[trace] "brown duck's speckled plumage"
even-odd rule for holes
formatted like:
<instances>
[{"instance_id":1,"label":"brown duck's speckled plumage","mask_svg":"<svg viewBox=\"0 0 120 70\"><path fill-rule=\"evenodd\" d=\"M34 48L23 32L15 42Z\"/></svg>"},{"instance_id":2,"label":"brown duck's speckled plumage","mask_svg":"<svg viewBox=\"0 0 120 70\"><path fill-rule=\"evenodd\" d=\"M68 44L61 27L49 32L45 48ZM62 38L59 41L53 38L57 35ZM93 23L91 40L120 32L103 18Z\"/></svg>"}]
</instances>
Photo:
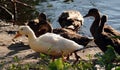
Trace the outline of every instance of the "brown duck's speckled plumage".
<instances>
[{"instance_id":1,"label":"brown duck's speckled plumage","mask_svg":"<svg viewBox=\"0 0 120 70\"><path fill-rule=\"evenodd\" d=\"M79 11L75 10L66 10L68 11L63 11L60 16L59 15L58 21L62 28L67 28L65 27L69 28L67 27L72 26L72 29L77 32L78 32L79 28L83 25L84 20L82 15L81 15Z\"/></svg>"}]
</instances>

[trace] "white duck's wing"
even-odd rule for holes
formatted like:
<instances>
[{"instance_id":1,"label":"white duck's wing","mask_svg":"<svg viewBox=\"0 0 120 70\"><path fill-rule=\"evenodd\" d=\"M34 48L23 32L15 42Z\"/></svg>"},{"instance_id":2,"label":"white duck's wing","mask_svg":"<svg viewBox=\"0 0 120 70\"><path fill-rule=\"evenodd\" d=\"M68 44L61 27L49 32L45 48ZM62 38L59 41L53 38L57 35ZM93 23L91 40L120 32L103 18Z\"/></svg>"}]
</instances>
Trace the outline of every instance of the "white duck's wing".
<instances>
[{"instance_id":1,"label":"white duck's wing","mask_svg":"<svg viewBox=\"0 0 120 70\"><path fill-rule=\"evenodd\" d=\"M51 51L51 54L56 54L61 53L61 49L60 51L59 46L56 45L59 45L58 42L60 38L60 36L52 33L47 33L43 35L38 38L38 40L40 40L40 44L43 48L41 48L45 50L43 51L46 51L50 53ZM39 42L39 41L38 41L38 42Z\"/></svg>"},{"instance_id":2,"label":"white duck's wing","mask_svg":"<svg viewBox=\"0 0 120 70\"><path fill-rule=\"evenodd\" d=\"M60 36L52 33L47 33L39 37L39 41L40 39L43 43L44 41L44 44L49 44L50 46L54 46L58 41L60 38Z\"/></svg>"},{"instance_id":3,"label":"white duck's wing","mask_svg":"<svg viewBox=\"0 0 120 70\"><path fill-rule=\"evenodd\" d=\"M47 47L49 47L51 51L53 51L60 54L61 53L63 53L67 54L79 49L82 49L84 47L82 45L78 45L78 44L71 40L66 39L58 35L52 33L48 33L46 34L41 37L41 39L44 43L45 47L49 48Z\"/></svg>"},{"instance_id":4,"label":"white duck's wing","mask_svg":"<svg viewBox=\"0 0 120 70\"><path fill-rule=\"evenodd\" d=\"M77 50L79 50L83 48L83 46L76 43L74 41L63 38L59 39L59 42L57 46L60 48L58 49L60 49L64 52L69 52L69 53L73 52Z\"/></svg>"}]
</instances>

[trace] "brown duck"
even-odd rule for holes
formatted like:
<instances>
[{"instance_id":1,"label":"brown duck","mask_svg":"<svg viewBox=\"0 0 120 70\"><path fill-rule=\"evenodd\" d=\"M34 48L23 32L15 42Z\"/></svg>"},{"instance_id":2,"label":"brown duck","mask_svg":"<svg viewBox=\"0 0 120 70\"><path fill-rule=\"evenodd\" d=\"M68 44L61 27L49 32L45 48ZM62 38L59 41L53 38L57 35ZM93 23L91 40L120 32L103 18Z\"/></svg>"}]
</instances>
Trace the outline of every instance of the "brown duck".
<instances>
[{"instance_id":1,"label":"brown duck","mask_svg":"<svg viewBox=\"0 0 120 70\"><path fill-rule=\"evenodd\" d=\"M116 31L116 30L109 26L104 24L107 22L107 18L106 15L103 15L101 19L100 14L98 10L94 8L92 9L90 9L87 15L83 17L93 16L95 19L92 25L91 26L90 31L94 38L95 43L97 44L100 49L104 52L107 50L107 46L110 45L113 47L114 47L115 51L119 54L120 54L120 40L118 39L113 38L113 36L119 36L120 34L120 33Z\"/></svg>"},{"instance_id":2,"label":"brown duck","mask_svg":"<svg viewBox=\"0 0 120 70\"><path fill-rule=\"evenodd\" d=\"M50 22L48 22L45 14L44 13L40 13L40 14L37 19L32 20L27 23L28 26L30 26L30 28L34 31L36 36L39 37L41 35L47 33L45 32L50 32L51 34L52 30L51 24L48 23ZM49 29L48 30L48 28L49 28Z\"/></svg>"},{"instance_id":3,"label":"brown duck","mask_svg":"<svg viewBox=\"0 0 120 70\"><path fill-rule=\"evenodd\" d=\"M69 27L73 29L74 31L78 32L79 28L82 26L84 21L83 17L79 11L75 10L65 10L67 11L63 11L59 17L58 21L62 28L69 28Z\"/></svg>"}]
</instances>

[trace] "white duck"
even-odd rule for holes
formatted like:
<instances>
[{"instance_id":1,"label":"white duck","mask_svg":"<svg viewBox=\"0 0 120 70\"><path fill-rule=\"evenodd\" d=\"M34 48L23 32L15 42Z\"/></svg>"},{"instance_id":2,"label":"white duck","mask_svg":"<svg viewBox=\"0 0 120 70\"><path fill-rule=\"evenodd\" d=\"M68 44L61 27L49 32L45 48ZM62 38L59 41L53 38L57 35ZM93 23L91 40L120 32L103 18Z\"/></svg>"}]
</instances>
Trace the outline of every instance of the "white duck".
<instances>
[{"instance_id":1,"label":"white duck","mask_svg":"<svg viewBox=\"0 0 120 70\"><path fill-rule=\"evenodd\" d=\"M74 52L76 56L76 57L80 57L75 53L78 51L82 49L83 47L83 46L78 44L71 40L67 39L64 38L59 35L52 33L48 33L44 34L37 38L32 30L29 26L20 26L18 33L14 38L14 39L21 35L26 35L28 36L29 44L31 48L32 49L37 52L43 53L49 55L51 55L53 57L59 57L64 56L62 57L66 56L70 55L69 54Z\"/></svg>"}]
</instances>

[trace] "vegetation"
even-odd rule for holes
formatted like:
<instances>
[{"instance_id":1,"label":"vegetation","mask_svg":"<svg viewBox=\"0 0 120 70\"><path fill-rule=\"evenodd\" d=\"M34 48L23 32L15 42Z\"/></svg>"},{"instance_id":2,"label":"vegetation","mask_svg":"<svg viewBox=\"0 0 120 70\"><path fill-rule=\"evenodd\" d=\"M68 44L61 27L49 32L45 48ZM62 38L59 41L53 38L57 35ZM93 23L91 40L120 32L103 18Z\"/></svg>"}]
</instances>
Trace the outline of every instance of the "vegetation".
<instances>
[{"instance_id":1,"label":"vegetation","mask_svg":"<svg viewBox=\"0 0 120 70\"><path fill-rule=\"evenodd\" d=\"M102 54L97 54L97 59L98 57L97 64L98 64L102 67L105 67L105 70L110 70L115 67L117 66L115 65L119 65L114 61L119 61L120 60L119 55L115 52L113 47L112 46L108 46L107 45L108 49L105 53L105 54L100 55ZM115 62L115 63L114 64L114 62Z\"/></svg>"},{"instance_id":2,"label":"vegetation","mask_svg":"<svg viewBox=\"0 0 120 70\"><path fill-rule=\"evenodd\" d=\"M0 18L1 20L10 21L14 21L18 23L22 23L27 22L25 21L35 18L38 14L38 10L37 12L35 6L39 4L40 0L0 0Z\"/></svg>"},{"instance_id":3,"label":"vegetation","mask_svg":"<svg viewBox=\"0 0 120 70\"><path fill-rule=\"evenodd\" d=\"M46 2L49 0L0 0L0 20L8 21L11 22L11 21L15 24L23 24L27 21L35 18L38 17L39 12L36 10L35 6L40 5L38 4L42 2ZM72 2L75 0L64 0L64 2ZM47 7L52 7L52 5L50 4L48 4Z\"/></svg>"}]
</instances>

